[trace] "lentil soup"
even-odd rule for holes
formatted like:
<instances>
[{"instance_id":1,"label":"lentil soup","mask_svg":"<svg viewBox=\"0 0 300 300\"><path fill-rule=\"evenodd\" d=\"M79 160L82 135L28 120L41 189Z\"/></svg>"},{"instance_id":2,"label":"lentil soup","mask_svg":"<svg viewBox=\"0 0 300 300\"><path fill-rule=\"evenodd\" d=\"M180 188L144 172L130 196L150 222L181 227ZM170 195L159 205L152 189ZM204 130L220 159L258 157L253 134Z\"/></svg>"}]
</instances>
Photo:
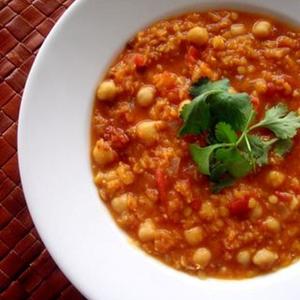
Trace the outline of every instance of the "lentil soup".
<instances>
[{"instance_id":1,"label":"lentil soup","mask_svg":"<svg viewBox=\"0 0 300 300\"><path fill-rule=\"evenodd\" d=\"M144 251L176 269L195 275L223 278L248 278L286 266L298 259L300 255L300 166L298 156L300 149L300 140L297 134L293 141L293 147L285 157L272 152L268 163L217 193L211 192L211 184L207 176L200 173L188 150L188 145L191 141L201 144L201 138L193 135L177 136L183 121L180 114L184 106L191 103L190 87L201 78L207 78L212 81L229 78L232 93L247 92L258 117L263 115L267 108L281 102L296 112L300 106L300 35L297 30L266 16L225 10L199 13L191 13L158 22L139 32L126 46L110 68L97 89L92 121L91 157L94 180L100 195L120 227L129 234ZM269 135L263 129L262 134Z\"/></svg>"}]
</instances>

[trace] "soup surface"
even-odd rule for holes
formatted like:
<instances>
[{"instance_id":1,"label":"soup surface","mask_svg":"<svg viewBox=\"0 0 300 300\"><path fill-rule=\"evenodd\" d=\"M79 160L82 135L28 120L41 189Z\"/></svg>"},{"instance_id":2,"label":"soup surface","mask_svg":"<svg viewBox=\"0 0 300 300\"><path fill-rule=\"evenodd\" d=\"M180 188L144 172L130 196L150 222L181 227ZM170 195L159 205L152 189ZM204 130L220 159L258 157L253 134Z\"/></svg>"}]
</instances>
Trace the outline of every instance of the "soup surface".
<instances>
[{"instance_id":1,"label":"soup surface","mask_svg":"<svg viewBox=\"0 0 300 300\"><path fill-rule=\"evenodd\" d=\"M290 264L300 257L300 166L299 162L300 142L298 135L294 137L291 151L283 157L271 151L267 164L256 169L217 193L212 193L210 178L199 171L189 151L188 145L192 142L201 143L201 137L192 135L179 136L178 132L183 123L180 113L193 98L190 93L190 87L201 78L207 78L212 81L229 78L232 93L247 92L258 117L263 116L267 108L280 103L287 105L289 110L297 111L300 106L300 35L298 31L269 17L226 10L187 14L160 21L139 32L126 46L108 70L97 90L92 120L92 136L91 151L94 180L101 196L119 226L129 234L144 251L175 268L195 275L228 278L245 278L272 271Z\"/></svg>"}]
</instances>

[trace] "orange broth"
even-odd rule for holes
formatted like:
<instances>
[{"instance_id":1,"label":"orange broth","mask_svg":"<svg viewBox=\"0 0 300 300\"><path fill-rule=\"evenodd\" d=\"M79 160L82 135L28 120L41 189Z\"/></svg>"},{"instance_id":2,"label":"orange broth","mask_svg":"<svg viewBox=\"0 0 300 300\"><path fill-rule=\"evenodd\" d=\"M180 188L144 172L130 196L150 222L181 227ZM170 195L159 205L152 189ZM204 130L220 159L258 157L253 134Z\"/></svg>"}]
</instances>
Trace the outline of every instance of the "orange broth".
<instances>
[{"instance_id":1,"label":"orange broth","mask_svg":"<svg viewBox=\"0 0 300 300\"><path fill-rule=\"evenodd\" d=\"M298 110L300 106L300 36L299 31L268 16L224 10L191 13L158 22L139 32L126 46L108 70L104 80L113 82L113 96L96 97L92 120L92 167L95 181L102 199L118 224L143 250L174 268L194 275L224 278L245 278L272 271L290 264L300 257L300 166L299 162L300 144L299 135L295 138L292 150L284 159L272 154L268 165L239 180L232 186L217 194L211 193L209 179L198 172L187 148L188 142L198 139L194 137L178 138L177 133L182 124L179 114L179 106L182 101L190 99L189 90L192 83L205 76L213 80L228 78L235 91L249 93L260 119L267 107L280 102L287 104L290 109ZM143 139L144 135L139 133L138 124L146 120L155 121L155 138ZM153 92L150 105L140 106L137 97L139 90L146 86ZM189 31L196 27L204 28L208 35L202 44L189 39ZM264 20L270 24L269 32L263 37L254 31L254 23ZM111 153L103 160L97 160L99 149ZM95 150L96 144L100 139L102 144Z\"/></svg>"}]
</instances>

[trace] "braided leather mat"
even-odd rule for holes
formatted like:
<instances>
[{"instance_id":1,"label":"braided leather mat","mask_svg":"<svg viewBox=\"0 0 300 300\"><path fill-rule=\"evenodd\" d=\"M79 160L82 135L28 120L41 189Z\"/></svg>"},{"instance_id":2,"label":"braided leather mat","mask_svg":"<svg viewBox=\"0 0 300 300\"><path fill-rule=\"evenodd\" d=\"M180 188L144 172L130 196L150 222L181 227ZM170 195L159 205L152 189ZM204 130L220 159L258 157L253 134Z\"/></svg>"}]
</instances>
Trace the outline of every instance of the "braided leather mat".
<instances>
[{"instance_id":1,"label":"braided leather mat","mask_svg":"<svg viewBox=\"0 0 300 300\"><path fill-rule=\"evenodd\" d=\"M57 20L74 0L0 0L0 299L10 300L27 299L45 300L50 299L85 299L80 294L68 281L52 260L40 239L34 226L25 203L19 177L17 157L17 132L19 108L25 82L34 59L46 36Z\"/></svg>"}]
</instances>

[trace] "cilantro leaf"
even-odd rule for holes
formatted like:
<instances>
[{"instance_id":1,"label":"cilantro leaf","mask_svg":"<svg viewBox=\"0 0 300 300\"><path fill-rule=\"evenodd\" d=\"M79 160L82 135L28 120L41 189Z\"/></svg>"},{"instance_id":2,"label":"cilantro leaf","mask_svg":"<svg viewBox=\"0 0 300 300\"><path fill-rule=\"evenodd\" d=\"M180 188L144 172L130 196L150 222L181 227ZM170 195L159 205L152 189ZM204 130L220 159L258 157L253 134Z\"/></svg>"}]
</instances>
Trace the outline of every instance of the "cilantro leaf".
<instances>
[{"instance_id":1,"label":"cilantro leaf","mask_svg":"<svg viewBox=\"0 0 300 300\"><path fill-rule=\"evenodd\" d=\"M199 79L195 84L194 83L190 89L190 92L191 96L195 97L199 95L207 92L212 90L227 91L229 88L229 80L227 79L225 79L217 81L211 81L206 77Z\"/></svg>"},{"instance_id":2,"label":"cilantro leaf","mask_svg":"<svg viewBox=\"0 0 300 300\"><path fill-rule=\"evenodd\" d=\"M215 135L218 142L228 143L232 143L236 142L238 138L236 133L229 124L228 124L224 122L220 122L216 125L215 130Z\"/></svg>"},{"instance_id":3,"label":"cilantro leaf","mask_svg":"<svg viewBox=\"0 0 300 300\"><path fill-rule=\"evenodd\" d=\"M210 179L214 182L218 182L223 176L227 171L226 167L224 163L220 161L218 161L214 160L216 161L212 163L210 169Z\"/></svg>"},{"instance_id":4,"label":"cilantro leaf","mask_svg":"<svg viewBox=\"0 0 300 300\"><path fill-rule=\"evenodd\" d=\"M215 122L225 122L231 125L234 130L243 130L250 114L253 109L251 104L249 95L245 93L240 93L232 94L227 92L223 92L210 96L209 101L211 114L214 118Z\"/></svg>"},{"instance_id":5,"label":"cilantro leaf","mask_svg":"<svg viewBox=\"0 0 300 300\"><path fill-rule=\"evenodd\" d=\"M181 118L185 121L179 132L179 135L182 136L186 134L198 134L209 128L210 122L210 114L209 107L205 100L207 96L203 95L205 96L200 96L195 99L190 103L184 106L181 114Z\"/></svg>"},{"instance_id":6,"label":"cilantro leaf","mask_svg":"<svg viewBox=\"0 0 300 300\"><path fill-rule=\"evenodd\" d=\"M213 192L219 192L224 188L233 185L236 180L247 175L252 171L256 172L256 166L260 167L269 163L269 154L271 149L280 155L286 154L292 147L292 138L296 135L297 131L300 127L300 117L294 112L289 112L285 105L279 104L267 110L263 119L259 122L251 126L255 117L255 112L252 106L249 95L245 93L228 93L229 81L225 79L217 81L211 81L207 78L202 78L190 88L190 94L195 97L190 104L185 105L181 113L183 124L179 132L179 136L187 134L204 134L207 143L207 147L201 147L196 144L189 144L189 150L192 158L196 164L200 173L208 175L212 184L212 188ZM268 128L275 136L268 139L258 134L252 134L251 131L258 128Z\"/></svg>"},{"instance_id":7,"label":"cilantro leaf","mask_svg":"<svg viewBox=\"0 0 300 300\"><path fill-rule=\"evenodd\" d=\"M241 153L238 149L234 148L221 148L217 150L216 151L215 156L217 160L223 162L229 174L236 178L244 177L246 175L252 170L252 165L250 161L243 155Z\"/></svg>"},{"instance_id":8,"label":"cilantro leaf","mask_svg":"<svg viewBox=\"0 0 300 300\"><path fill-rule=\"evenodd\" d=\"M225 164L222 162L218 161L211 164L211 173L210 178L212 182L212 191L213 193L217 193L219 192L226 187L232 186L236 179L231 176L227 171Z\"/></svg>"},{"instance_id":9,"label":"cilantro leaf","mask_svg":"<svg viewBox=\"0 0 300 300\"><path fill-rule=\"evenodd\" d=\"M232 177L228 176L218 181L214 181L212 185L212 192L214 193L218 193L224 189L224 188L232 186L236 180Z\"/></svg>"},{"instance_id":10,"label":"cilantro leaf","mask_svg":"<svg viewBox=\"0 0 300 300\"><path fill-rule=\"evenodd\" d=\"M210 175L210 163L211 157L215 149L221 147L217 144L205 147L201 147L195 144L190 144L189 147L190 152L194 161L197 165L198 169L201 173L206 175Z\"/></svg>"},{"instance_id":11,"label":"cilantro leaf","mask_svg":"<svg viewBox=\"0 0 300 300\"><path fill-rule=\"evenodd\" d=\"M290 152L291 149L293 145L293 143L291 139L282 139L280 140L279 140L275 143L274 148L275 153L281 156L283 156L289 152Z\"/></svg>"},{"instance_id":12,"label":"cilantro leaf","mask_svg":"<svg viewBox=\"0 0 300 300\"><path fill-rule=\"evenodd\" d=\"M228 92L229 85L229 81L225 79L217 81L210 81L206 78L200 80L192 86L190 92L192 96L196 96L190 104L185 105L180 115L184 122L182 127L179 132L179 136L182 136L186 134L199 134L208 129L212 124L216 124L219 122L225 122L231 125L234 130L243 130L250 114L253 110L249 95L245 93L239 93L233 94Z\"/></svg>"},{"instance_id":13,"label":"cilantro leaf","mask_svg":"<svg viewBox=\"0 0 300 300\"><path fill-rule=\"evenodd\" d=\"M269 160L268 155L273 143L276 142L276 139L272 139L267 141L263 140L260 136L256 135L251 135L250 133L247 137L251 148L252 154L255 159L255 163L259 166L263 165L268 164Z\"/></svg>"},{"instance_id":14,"label":"cilantro leaf","mask_svg":"<svg viewBox=\"0 0 300 300\"><path fill-rule=\"evenodd\" d=\"M264 119L258 123L251 127L251 129L258 128L262 128L260 127L266 128L272 131L275 135L277 137L281 139L293 138L296 135L297 131L300 127L300 116L297 115L296 112L288 112L287 106L283 104L279 104L266 111Z\"/></svg>"}]
</instances>

